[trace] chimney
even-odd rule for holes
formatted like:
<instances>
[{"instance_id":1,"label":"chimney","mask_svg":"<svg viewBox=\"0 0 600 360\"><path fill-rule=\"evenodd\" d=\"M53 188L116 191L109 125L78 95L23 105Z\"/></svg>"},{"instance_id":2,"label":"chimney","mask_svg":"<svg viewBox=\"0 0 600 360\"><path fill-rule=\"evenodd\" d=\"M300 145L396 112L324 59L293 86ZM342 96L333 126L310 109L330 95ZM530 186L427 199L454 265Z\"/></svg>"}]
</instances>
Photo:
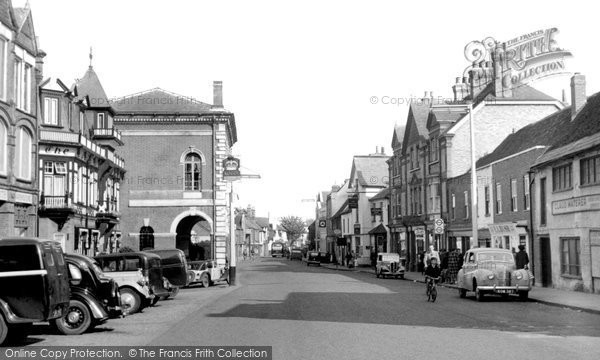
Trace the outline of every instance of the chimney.
<instances>
[{"instance_id":1,"label":"chimney","mask_svg":"<svg viewBox=\"0 0 600 360\"><path fill-rule=\"evenodd\" d=\"M215 109L223 109L222 88L222 81L213 81L213 103L212 108Z\"/></svg>"},{"instance_id":2,"label":"chimney","mask_svg":"<svg viewBox=\"0 0 600 360\"><path fill-rule=\"evenodd\" d=\"M567 104L566 91L565 89L562 89L562 96L561 101L563 104Z\"/></svg>"},{"instance_id":3,"label":"chimney","mask_svg":"<svg viewBox=\"0 0 600 360\"><path fill-rule=\"evenodd\" d=\"M584 107L587 100L586 93L586 83L585 76L579 73L575 73L571 80L571 120L575 119L576 116L580 110Z\"/></svg>"},{"instance_id":4,"label":"chimney","mask_svg":"<svg viewBox=\"0 0 600 360\"><path fill-rule=\"evenodd\" d=\"M335 192L339 191L341 187L338 185L333 185L331 189L331 192Z\"/></svg>"},{"instance_id":5,"label":"chimney","mask_svg":"<svg viewBox=\"0 0 600 360\"><path fill-rule=\"evenodd\" d=\"M36 82L39 86L43 80L43 73L44 59L47 54L42 50L40 48L40 41L39 37L36 36L36 46L38 50L36 55L35 62L35 76Z\"/></svg>"},{"instance_id":6,"label":"chimney","mask_svg":"<svg viewBox=\"0 0 600 360\"><path fill-rule=\"evenodd\" d=\"M378 154L379 152L379 148L377 145L376 148L375 154Z\"/></svg>"},{"instance_id":7,"label":"chimney","mask_svg":"<svg viewBox=\"0 0 600 360\"><path fill-rule=\"evenodd\" d=\"M468 94L467 86L467 82L466 78L462 78L458 77L456 79L455 85L452 87L454 95L454 101L462 101Z\"/></svg>"},{"instance_id":8,"label":"chimney","mask_svg":"<svg viewBox=\"0 0 600 360\"><path fill-rule=\"evenodd\" d=\"M381 148L381 154L384 155L385 155L385 151L383 145Z\"/></svg>"}]
</instances>

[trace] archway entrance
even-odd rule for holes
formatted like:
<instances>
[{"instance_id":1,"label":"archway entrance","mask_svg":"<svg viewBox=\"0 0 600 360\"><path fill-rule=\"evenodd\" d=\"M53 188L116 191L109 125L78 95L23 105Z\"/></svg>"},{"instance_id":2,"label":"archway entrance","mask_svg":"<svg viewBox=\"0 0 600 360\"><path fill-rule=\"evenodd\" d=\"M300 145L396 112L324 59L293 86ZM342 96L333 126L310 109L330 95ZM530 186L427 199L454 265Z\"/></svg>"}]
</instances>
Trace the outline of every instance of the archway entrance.
<instances>
[{"instance_id":1,"label":"archway entrance","mask_svg":"<svg viewBox=\"0 0 600 360\"><path fill-rule=\"evenodd\" d=\"M214 258L211 233L211 222L199 215L188 215L190 216L183 217L176 226L176 247L184 252L189 259L193 261L198 260L206 260Z\"/></svg>"}]
</instances>

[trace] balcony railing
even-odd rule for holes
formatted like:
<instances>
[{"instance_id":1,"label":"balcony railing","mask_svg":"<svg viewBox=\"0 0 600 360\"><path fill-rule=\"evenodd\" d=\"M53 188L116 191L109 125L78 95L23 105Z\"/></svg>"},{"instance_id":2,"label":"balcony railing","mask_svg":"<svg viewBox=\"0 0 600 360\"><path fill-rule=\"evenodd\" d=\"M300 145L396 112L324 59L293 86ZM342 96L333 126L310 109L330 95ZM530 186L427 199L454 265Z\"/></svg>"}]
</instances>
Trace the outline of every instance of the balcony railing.
<instances>
[{"instance_id":1,"label":"balcony railing","mask_svg":"<svg viewBox=\"0 0 600 360\"><path fill-rule=\"evenodd\" d=\"M54 196L56 195L44 195L42 192L41 199L41 204L44 209L62 209L69 208L68 197L68 193L64 195Z\"/></svg>"},{"instance_id":2,"label":"balcony railing","mask_svg":"<svg viewBox=\"0 0 600 360\"><path fill-rule=\"evenodd\" d=\"M118 166L124 169L124 160L112 151L108 149L103 148L98 144L92 141L83 135L78 133L44 130L43 130L40 133L40 142L58 142L63 143L78 144L83 146L100 157L104 158L112 162ZM113 128L111 129L94 129L94 137L96 131L101 132L106 131L106 135L97 135L103 137L107 137L112 136L121 141L121 133Z\"/></svg>"},{"instance_id":3,"label":"balcony railing","mask_svg":"<svg viewBox=\"0 0 600 360\"><path fill-rule=\"evenodd\" d=\"M121 134L117 129L113 128L96 128L94 129L93 130L93 136L97 138L105 138L109 137L112 138L116 138L117 140L121 141Z\"/></svg>"}]
</instances>

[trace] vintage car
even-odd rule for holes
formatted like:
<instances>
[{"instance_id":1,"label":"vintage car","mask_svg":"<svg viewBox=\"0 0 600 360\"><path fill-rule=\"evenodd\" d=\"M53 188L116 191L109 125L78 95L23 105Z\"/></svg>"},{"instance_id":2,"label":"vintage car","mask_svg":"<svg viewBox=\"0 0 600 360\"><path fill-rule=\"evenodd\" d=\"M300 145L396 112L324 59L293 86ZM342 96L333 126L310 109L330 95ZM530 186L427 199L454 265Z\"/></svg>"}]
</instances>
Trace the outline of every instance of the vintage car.
<instances>
[{"instance_id":1,"label":"vintage car","mask_svg":"<svg viewBox=\"0 0 600 360\"><path fill-rule=\"evenodd\" d=\"M160 297L169 295L162 273L160 262L160 258L158 255L145 252L130 252L126 253L117 253L106 255L100 255L95 257L105 275L115 280L119 285L122 304L129 315L135 313L146 307L156 303Z\"/></svg>"},{"instance_id":2,"label":"vintage car","mask_svg":"<svg viewBox=\"0 0 600 360\"><path fill-rule=\"evenodd\" d=\"M314 265L318 265L320 266L322 254L318 252L314 251L308 251L307 254L306 260L307 266Z\"/></svg>"},{"instance_id":3,"label":"vintage car","mask_svg":"<svg viewBox=\"0 0 600 360\"><path fill-rule=\"evenodd\" d=\"M160 260L163 276L166 280L166 284L165 286L169 293L168 295L161 297L161 299L172 298L178 294L180 287L184 287L188 285L187 263L184 251L177 249L163 249L161 250L148 250L147 252L160 256Z\"/></svg>"},{"instance_id":4,"label":"vintage car","mask_svg":"<svg viewBox=\"0 0 600 360\"><path fill-rule=\"evenodd\" d=\"M376 276L385 278L387 276L392 276L396 278L404 278L405 269L404 258L401 258L399 254L395 253L377 253L376 272Z\"/></svg>"},{"instance_id":5,"label":"vintage car","mask_svg":"<svg viewBox=\"0 0 600 360\"><path fill-rule=\"evenodd\" d=\"M70 284L71 296L69 307L65 315L56 319L51 323L61 333L67 335L79 335L96 326L103 323L110 318L122 317L121 298L117 283L103 274L97 262L93 259L86 256L75 254L66 254L65 259L67 264Z\"/></svg>"},{"instance_id":6,"label":"vintage car","mask_svg":"<svg viewBox=\"0 0 600 360\"><path fill-rule=\"evenodd\" d=\"M514 257L511 251L506 249L492 248L475 248L467 251L464 257L463 267L459 270L457 277L457 282L460 297L465 298L467 291L474 291L478 301L482 301L485 294L501 294L505 296L509 294L518 294L521 299L526 300L531 289L530 278L528 271L523 269L519 270L516 269Z\"/></svg>"},{"instance_id":7,"label":"vintage car","mask_svg":"<svg viewBox=\"0 0 600 360\"><path fill-rule=\"evenodd\" d=\"M201 261L192 261L188 262L188 285L199 283L206 288L212 285L217 281L228 281L228 269L226 266L218 265L217 261L213 260L205 260Z\"/></svg>"},{"instance_id":8,"label":"vintage car","mask_svg":"<svg viewBox=\"0 0 600 360\"><path fill-rule=\"evenodd\" d=\"M70 294L69 282L65 260L60 245L54 241L29 238L12 238L0 240L0 345L8 338L12 341L19 341L25 338L30 331L34 322L49 321L63 316L69 306Z\"/></svg>"},{"instance_id":9,"label":"vintage car","mask_svg":"<svg viewBox=\"0 0 600 360\"><path fill-rule=\"evenodd\" d=\"M298 260L302 260L302 249L298 248L293 248L289 253L289 259L292 260L296 259Z\"/></svg>"}]
</instances>

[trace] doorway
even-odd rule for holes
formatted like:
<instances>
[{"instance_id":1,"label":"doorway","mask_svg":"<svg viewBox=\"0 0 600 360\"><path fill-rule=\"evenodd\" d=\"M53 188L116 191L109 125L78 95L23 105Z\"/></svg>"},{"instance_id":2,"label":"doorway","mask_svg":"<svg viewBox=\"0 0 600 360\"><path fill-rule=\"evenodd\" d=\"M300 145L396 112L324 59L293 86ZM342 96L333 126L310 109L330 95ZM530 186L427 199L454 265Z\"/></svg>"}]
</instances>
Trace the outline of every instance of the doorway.
<instances>
[{"instance_id":1,"label":"doorway","mask_svg":"<svg viewBox=\"0 0 600 360\"><path fill-rule=\"evenodd\" d=\"M543 287L552 287L552 263L550 243L550 237L539 237L540 246L541 278L541 283Z\"/></svg>"},{"instance_id":2,"label":"doorway","mask_svg":"<svg viewBox=\"0 0 600 360\"><path fill-rule=\"evenodd\" d=\"M181 219L176 228L176 248L182 250L185 254L187 258L193 261L198 260L208 260L213 259L213 251L211 231L211 225L207 220L200 216L195 215L193 216L188 216Z\"/></svg>"}]
</instances>

